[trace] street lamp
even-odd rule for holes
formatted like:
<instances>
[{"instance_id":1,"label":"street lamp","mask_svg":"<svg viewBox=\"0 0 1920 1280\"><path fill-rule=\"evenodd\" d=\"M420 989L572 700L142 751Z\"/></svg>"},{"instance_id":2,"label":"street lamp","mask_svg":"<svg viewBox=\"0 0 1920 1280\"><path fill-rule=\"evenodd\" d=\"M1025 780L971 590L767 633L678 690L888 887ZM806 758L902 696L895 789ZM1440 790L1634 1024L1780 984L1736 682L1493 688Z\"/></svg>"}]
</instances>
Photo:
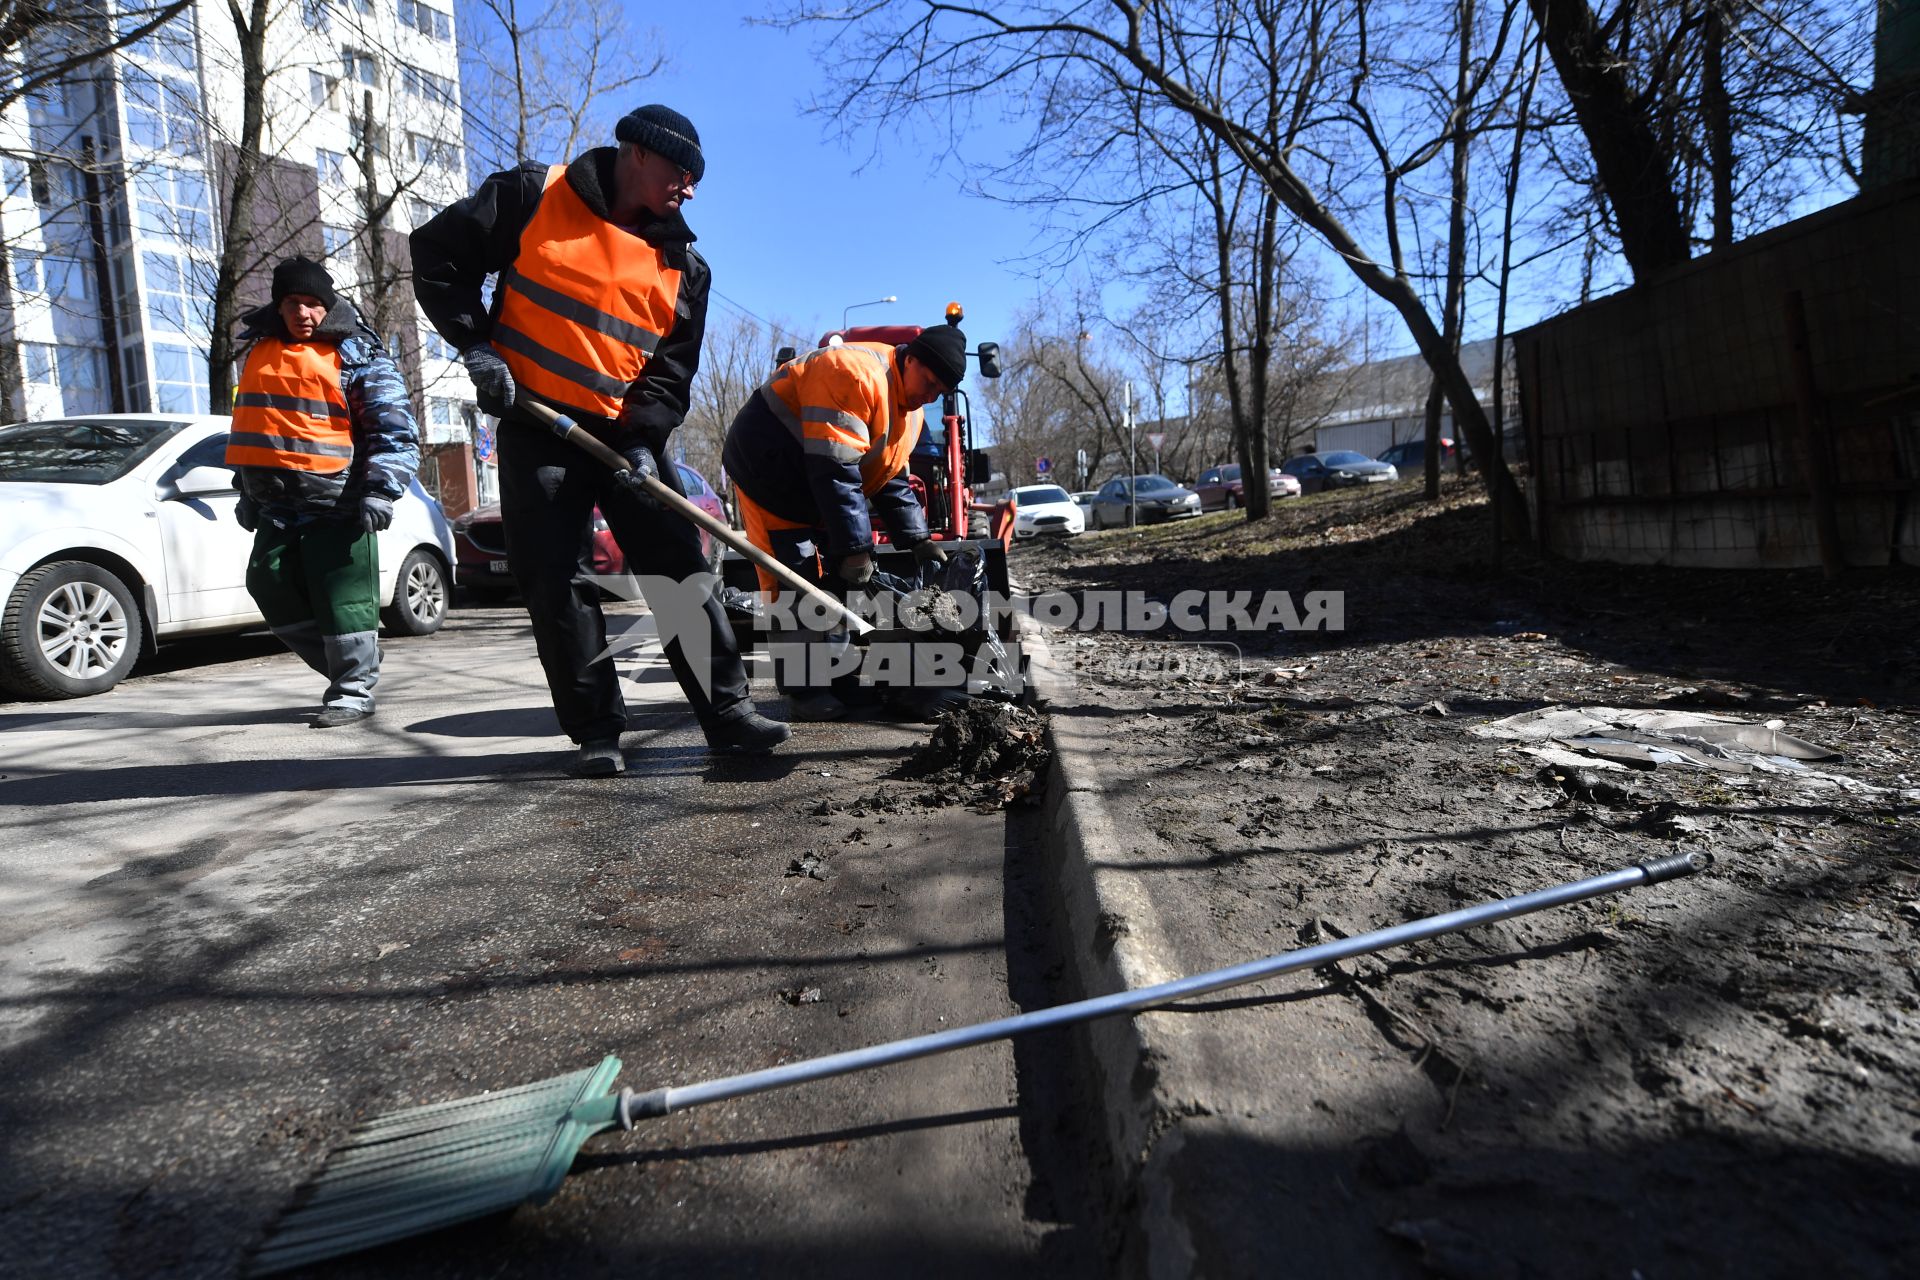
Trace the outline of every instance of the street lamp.
<instances>
[{"instance_id":1,"label":"street lamp","mask_svg":"<svg viewBox=\"0 0 1920 1280\"><path fill-rule=\"evenodd\" d=\"M849 305L843 309L842 330L847 327L847 315L852 310L870 306L895 303L899 300L896 295L888 295L882 298L867 302Z\"/></svg>"}]
</instances>

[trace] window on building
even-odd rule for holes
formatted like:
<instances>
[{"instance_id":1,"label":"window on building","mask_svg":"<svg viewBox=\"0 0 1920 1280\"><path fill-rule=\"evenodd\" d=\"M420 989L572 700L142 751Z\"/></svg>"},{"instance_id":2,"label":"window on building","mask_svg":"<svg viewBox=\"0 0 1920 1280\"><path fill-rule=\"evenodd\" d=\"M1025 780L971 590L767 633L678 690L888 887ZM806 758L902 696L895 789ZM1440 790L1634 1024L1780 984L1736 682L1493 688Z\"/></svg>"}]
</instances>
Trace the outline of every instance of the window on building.
<instances>
[{"instance_id":1,"label":"window on building","mask_svg":"<svg viewBox=\"0 0 1920 1280\"><path fill-rule=\"evenodd\" d=\"M343 265L351 265L356 255L353 232L350 228L334 225L322 225L323 255L327 261Z\"/></svg>"},{"instance_id":2,"label":"window on building","mask_svg":"<svg viewBox=\"0 0 1920 1280\"><path fill-rule=\"evenodd\" d=\"M111 408L111 394L107 376L107 353L103 348L62 343L57 349L57 360L63 401L62 412L72 414L109 412Z\"/></svg>"},{"instance_id":3,"label":"window on building","mask_svg":"<svg viewBox=\"0 0 1920 1280\"><path fill-rule=\"evenodd\" d=\"M43 283L40 256L35 250L16 249L11 253L13 282L14 288L21 293L36 294L40 292Z\"/></svg>"},{"instance_id":4,"label":"window on building","mask_svg":"<svg viewBox=\"0 0 1920 1280\"><path fill-rule=\"evenodd\" d=\"M323 148L316 151L317 159L316 166L321 186L346 186L349 182L348 158L344 153L328 150Z\"/></svg>"},{"instance_id":5,"label":"window on building","mask_svg":"<svg viewBox=\"0 0 1920 1280\"><path fill-rule=\"evenodd\" d=\"M28 189L30 181L29 166L24 160L13 156L0 157L0 185L4 185L5 194L9 196L19 196Z\"/></svg>"},{"instance_id":6,"label":"window on building","mask_svg":"<svg viewBox=\"0 0 1920 1280\"><path fill-rule=\"evenodd\" d=\"M209 408L209 398L205 382L207 371L206 351L157 343L153 347L155 382L153 390L154 411L168 413L206 413Z\"/></svg>"},{"instance_id":7,"label":"window on building","mask_svg":"<svg viewBox=\"0 0 1920 1280\"><path fill-rule=\"evenodd\" d=\"M416 229L424 225L439 213L440 207L433 202L415 197L409 198L408 205L411 227Z\"/></svg>"},{"instance_id":8,"label":"window on building","mask_svg":"<svg viewBox=\"0 0 1920 1280\"><path fill-rule=\"evenodd\" d=\"M152 328L164 332L181 334L197 338L205 336L208 321L205 311L209 292L191 261L176 253L147 250L141 254L146 286L146 313Z\"/></svg>"},{"instance_id":9,"label":"window on building","mask_svg":"<svg viewBox=\"0 0 1920 1280\"><path fill-rule=\"evenodd\" d=\"M124 74L129 132L133 142L142 147L195 156L201 154L197 119L197 94L191 81L173 76L157 76L130 65Z\"/></svg>"},{"instance_id":10,"label":"window on building","mask_svg":"<svg viewBox=\"0 0 1920 1280\"><path fill-rule=\"evenodd\" d=\"M90 303L97 293L92 264L73 257L45 255L41 262L46 292L48 297L74 304Z\"/></svg>"},{"instance_id":11,"label":"window on building","mask_svg":"<svg viewBox=\"0 0 1920 1280\"><path fill-rule=\"evenodd\" d=\"M127 52L150 61L189 71L196 66L192 9L176 19L165 23L125 46ZM117 23L119 32L124 35L151 20L151 10L142 8L136 12L122 14Z\"/></svg>"},{"instance_id":12,"label":"window on building","mask_svg":"<svg viewBox=\"0 0 1920 1280\"><path fill-rule=\"evenodd\" d=\"M372 55L351 47L343 47L341 53L345 80L369 87L379 87L379 78L377 64Z\"/></svg>"},{"instance_id":13,"label":"window on building","mask_svg":"<svg viewBox=\"0 0 1920 1280\"><path fill-rule=\"evenodd\" d=\"M450 361L457 359L458 354L451 344L436 331L429 329L423 332L423 351L429 356Z\"/></svg>"},{"instance_id":14,"label":"window on building","mask_svg":"<svg viewBox=\"0 0 1920 1280\"><path fill-rule=\"evenodd\" d=\"M449 170L456 169L458 165L457 151L453 143L447 140L416 133L409 133L410 153L415 162L425 167Z\"/></svg>"},{"instance_id":15,"label":"window on building","mask_svg":"<svg viewBox=\"0 0 1920 1280\"><path fill-rule=\"evenodd\" d=\"M401 68L402 88L404 93L444 105L452 105L456 98L456 87L453 79L404 63Z\"/></svg>"},{"instance_id":16,"label":"window on building","mask_svg":"<svg viewBox=\"0 0 1920 1280\"><path fill-rule=\"evenodd\" d=\"M20 346L24 380L28 385L54 387L59 385L58 367L55 349L51 344L24 341Z\"/></svg>"},{"instance_id":17,"label":"window on building","mask_svg":"<svg viewBox=\"0 0 1920 1280\"><path fill-rule=\"evenodd\" d=\"M316 109L326 109L330 104L334 90L338 83L337 78L331 77L316 69L309 69L310 103Z\"/></svg>"},{"instance_id":18,"label":"window on building","mask_svg":"<svg viewBox=\"0 0 1920 1280\"><path fill-rule=\"evenodd\" d=\"M154 165L132 175L135 198L135 226L143 236L171 239L188 246L212 248L212 223L209 191L205 175L197 169L160 165Z\"/></svg>"},{"instance_id":19,"label":"window on building","mask_svg":"<svg viewBox=\"0 0 1920 1280\"><path fill-rule=\"evenodd\" d=\"M420 0L399 0L397 13L400 25L413 28L422 34L439 41L450 41L452 37L452 24L450 15L434 8Z\"/></svg>"}]
</instances>

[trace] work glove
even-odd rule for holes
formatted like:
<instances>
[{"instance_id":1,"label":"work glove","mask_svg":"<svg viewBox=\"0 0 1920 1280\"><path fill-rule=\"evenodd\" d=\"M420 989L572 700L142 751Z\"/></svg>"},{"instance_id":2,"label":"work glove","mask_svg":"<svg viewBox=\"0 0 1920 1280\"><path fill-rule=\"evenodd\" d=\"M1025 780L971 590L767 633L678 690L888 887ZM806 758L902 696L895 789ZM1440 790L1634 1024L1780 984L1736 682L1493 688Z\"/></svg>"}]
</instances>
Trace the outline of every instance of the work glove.
<instances>
[{"instance_id":1,"label":"work glove","mask_svg":"<svg viewBox=\"0 0 1920 1280\"><path fill-rule=\"evenodd\" d=\"M918 566L923 567L931 565L944 567L948 558L946 552L929 537L911 545L910 550Z\"/></svg>"},{"instance_id":2,"label":"work glove","mask_svg":"<svg viewBox=\"0 0 1920 1280\"><path fill-rule=\"evenodd\" d=\"M509 366L489 344L480 343L463 350L460 357L476 390L476 402L481 411L496 417L503 417L516 398L517 390Z\"/></svg>"},{"instance_id":3,"label":"work glove","mask_svg":"<svg viewBox=\"0 0 1920 1280\"><path fill-rule=\"evenodd\" d=\"M257 529L260 513L257 503L244 493L239 496L235 510L236 521L243 530L251 533Z\"/></svg>"},{"instance_id":4,"label":"work glove","mask_svg":"<svg viewBox=\"0 0 1920 1280\"><path fill-rule=\"evenodd\" d=\"M622 451L622 455L632 466L633 470L618 473L619 481L641 504L651 508L658 508L660 504L644 487L644 477L660 479L661 474L658 460L650 448L643 444L632 446Z\"/></svg>"},{"instance_id":5,"label":"work glove","mask_svg":"<svg viewBox=\"0 0 1920 1280\"><path fill-rule=\"evenodd\" d=\"M874 570L872 558L869 553L861 552L843 558L837 566L836 575L840 581L850 587L859 588L867 586L873 578Z\"/></svg>"},{"instance_id":6,"label":"work glove","mask_svg":"<svg viewBox=\"0 0 1920 1280\"><path fill-rule=\"evenodd\" d=\"M372 495L368 495L361 498L359 512L359 525L363 533L373 533L387 529L392 523L394 509L393 502L389 499Z\"/></svg>"}]
</instances>

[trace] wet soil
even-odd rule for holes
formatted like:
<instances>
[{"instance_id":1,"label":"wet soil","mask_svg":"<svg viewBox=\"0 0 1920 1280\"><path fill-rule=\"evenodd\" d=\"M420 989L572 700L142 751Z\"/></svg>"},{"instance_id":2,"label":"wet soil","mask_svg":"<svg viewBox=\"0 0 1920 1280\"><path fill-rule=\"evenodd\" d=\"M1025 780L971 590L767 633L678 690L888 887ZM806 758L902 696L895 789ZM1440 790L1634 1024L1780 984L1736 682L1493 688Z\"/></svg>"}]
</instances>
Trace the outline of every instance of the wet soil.
<instances>
[{"instance_id":1,"label":"wet soil","mask_svg":"<svg viewBox=\"0 0 1920 1280\"><path fill-rule=\"evenodd\" d=\"M1121 829L1135 831L1164 874L1157 892L1202 897L1213 929L1182 941L1192 960L1225 964L1699 848L1716 856L1707 874L1346 963L1320 976L1364 1014L1374 1036L1337 1069L1418 1071L1426 1101L1352 1125L1340 1193L1356 1202L1406 1275L1913 1275L1920 1250L1920 643L1920 575L1907 568L1846 573L1704 572L1557 563L1508 546L1494 565L1486 505L1467 484L1451 480L1440 504L1419 502L1416 489L1289 501L1260 525L1230 515L1019 550L1013 575L1031 591L1140 590L1164 602L1187 588L1343 592L1345 630L1260 634L1054 632L1052 647L1077 673L1083 714L1103 718L1102 780ZM1841 754L1799 773L1661 766L1629 773L1554 766L1470 728L1541 707L1694 709L1765 722Z\"/></svg>"}]
</instances>

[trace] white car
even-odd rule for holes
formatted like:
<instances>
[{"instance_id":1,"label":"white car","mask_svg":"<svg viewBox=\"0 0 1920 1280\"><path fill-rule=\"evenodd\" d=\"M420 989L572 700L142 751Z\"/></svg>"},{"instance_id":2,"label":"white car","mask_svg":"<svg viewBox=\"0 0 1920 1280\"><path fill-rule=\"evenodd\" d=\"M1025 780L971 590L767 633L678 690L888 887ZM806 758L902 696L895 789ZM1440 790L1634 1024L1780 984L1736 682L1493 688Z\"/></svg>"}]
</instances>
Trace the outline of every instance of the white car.
<instances>
[{"instance_id":1,"label":"white car","mask_svg":"<svg viewBox=\"0 0 1920 1280\"><path fill-rule=\"evenodd\" d=\"M0 685L28 699L79 697L109 690L161 640L265 625L244 584L253 537L237 524L235 474L223 461L230 420L224 416L102 415L0 427ZM418 635L436 631L444 621L452 582L452 532L438 504L415 481L396 504L392 526L378 535L383 618L390 631Z\"/></svg>"},{"instance_id":2,"label":"white car","mask_svg":"<svg viewBox=\"0 0 1920 1280\"><path fill-rule=\"evenodd\" d=\"M1060 486L1048 484L1017 487L1009 492L1007 499L1014 513L1013 532L1017 541L1043 535L1071 536L1084 532L1084 516L1072 497Z\"/></svg>"}]
</instances>

